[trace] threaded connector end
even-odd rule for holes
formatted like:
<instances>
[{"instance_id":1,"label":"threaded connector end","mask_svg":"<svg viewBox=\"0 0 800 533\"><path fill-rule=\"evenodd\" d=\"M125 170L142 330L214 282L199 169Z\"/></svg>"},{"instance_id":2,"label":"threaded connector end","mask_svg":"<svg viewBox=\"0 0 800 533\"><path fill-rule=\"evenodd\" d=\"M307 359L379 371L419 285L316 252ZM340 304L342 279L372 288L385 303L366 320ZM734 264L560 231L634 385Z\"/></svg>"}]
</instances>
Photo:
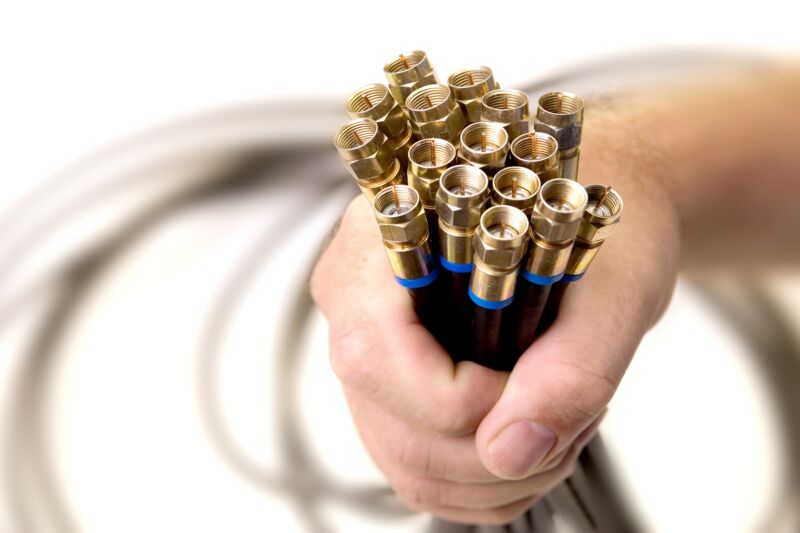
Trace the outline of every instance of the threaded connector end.
<instances>
[{"instance_id":1,"label":"threaded connector end","mask_svg":"<svg viewBox=\"0 0 800 533\"><path fill-rule=\"evenodd\" d=\"M418 193L411 187L404 185L392 185L381 190L375 197L373 204L376 216L380 220L388 222L398 222L408 218L420 210L420 202Z\"/></svg>"},{"instance_id":2,"label":"threaded connector end","mask_svg":"<svg viewBox=\"0 0 800 533\"><path fill-rule=\"evenodd\" d=\"M375 139L379 132L378 124L373 120L364 118L352 120L341 127L337 132L334 139L335 146L341 151L349 151L358 149L367 145Z\"/></svg>"},{"instance_id":3,"label":"threaded connector end","mask_svg":"<svg viewBox=\"0 0 800 533\"><path fill-rule=\"evenodd\" d=\"M416 50L403 54L399 54L397 58L389 62L384 65L384 72L388 74L400 75L414 69L428 58L427 57L425 51Z\"/></svg>"},{"instance_id":4,"label":"threaded connector end","mask_svg":"<svg viewBox=\"0 0 800 533\"><path fill-rule=\"evenodd\" d=\"M419 88L410 94L405 103L412 118L417 122L421 122L443 118L450 110L453 100L451 92L447 86L441 85L429 85Z\"/></svg>"},{"instance_id":5,"label":"threaded connector end","mask_svg":"<svg viewBox=\"0 0 800 533\"><path fill-rule=\"evenodd\" d=\"M535 206L535 211L549 220L557 222L567 222L580 219L587 205L588 196L584 188L575 181L564 179L554 179L542 184Z\"/></svg>"},{"instance_id":6,"label":"threaded connector end","mask_svg":"<svg viewBox=\"0 0 800 533\"><path fill-rule=\"evenodd\" d=\"M351 94L346 103L347 112L353 115L363 116L371 112L381 115L384 114L396 104L387 87L381 84L370 84L355 91Z\"/></svg>"},{"instance_id":7,"label":"threaded connector end","mask_svg":"<svg viewBox=\"0 0 800 533\"><path fill-rule=\"evenodd\" d=\"M540 180L534 172L526 168L518 166L502 168L493 178L491 196L493 205L510 205L528 213L532 207L540 187Z\"/></svg>"},{"instance_id":8,"label":"threaded connector end","mask_svg":"<svg viewBox=\"0 0 800 533\"><path fill-rule=\"evenodd\" d=\"M520 210L511 206L500 205L491 207L481 215L479 238L487 245L502 249L519 246L526 237L529 225L527 216Z\"/></svg>"},{"instance_id":9,"label":"threaded connector end","mask_svg":"<svg viewBox=\"0 0 800 533\"><path fill-rule=\"evenodd\" d=\"M529 162L542 161L556 154L558 150L558 144L555 138L545 133L536 132L526 135L522 135L515 139L511 146L511 150L512 154L517 160Z\"/></svg>"},{"instance_id":10,"label":"threaded connector end","mask_svg":"<svg viewBox=\"0 0 800 533\"><path fill-rule=\"evenodd\" d=\"M528 105L528 98L527 94L521 91L512 89L497 89L491 91L484 96L483 100L483 104L486 108L500 112L505 112L523 109L527 111Z\"/></svg>"},{"instance_id":11,"label":"threaded connector end","mask_svg":"<svg viewBox=\"0 0 800 533\"><path fill-rule=\"evenodd\" d=\"M583 111L584 105L583 99L579 96L573 93L561 91L557 91L544 94L539 97L538 104L540 109L548 113L560 115L564 115L577 114Z\"/></svg>"},{"instance_id":12,"label":"threaded connector end","mask_svg":"<svg viewBox=\"0 0 800 533\"><path fill-rule=\"evenodd\" d=\"M452 163L456 156L456 149L451 143L442 139L432 138L428 138L415 142L409 150L409 162L421 167L432 169L445 167Z\"/></svg>"},{"instance_id":13,"label":"threaded connector end","mask_svg":"<svg viewBox=\"0 0 800 533\"><path fill-rule=\"evenodd\" d=\"M488 178L482 170L470 165L455 165L445 171L440 180L440 192L445 195L449 203L458 204L463 204L470 203L470 200L479 198L486 195L488 187Z\"/></svg>"},{"instance_id":14,"label":"threaded connector end","mask_svg":"<svg viewBox=\"0 0 800 533\"><path fill-rule=\"evenodd\" d=\"M468 153L488 153L500 151L505 147L507 150L508 138L507 131L499 124L491 122L478 122L468 125L461 133L461 147Z\"/></svg>"}]
</instances>

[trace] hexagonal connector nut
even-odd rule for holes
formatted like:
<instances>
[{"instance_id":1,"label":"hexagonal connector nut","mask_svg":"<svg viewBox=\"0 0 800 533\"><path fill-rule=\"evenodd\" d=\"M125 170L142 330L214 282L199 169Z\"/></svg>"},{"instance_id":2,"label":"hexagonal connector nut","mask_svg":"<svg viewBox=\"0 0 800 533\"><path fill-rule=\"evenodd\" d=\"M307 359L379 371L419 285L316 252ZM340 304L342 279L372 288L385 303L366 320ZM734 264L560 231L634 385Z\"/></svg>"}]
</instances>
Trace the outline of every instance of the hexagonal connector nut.
<instances>
[{"instance_id":1,"label":"hexagonal connector nut","mask_svg":"<svg viewBox=\"0 0 800 533\"><path fill-rule=\"evenodd\" d=\"M509 206L493 206L485 211L482 215L479 227L474 235L473 246L475 257L485 264L497 269L506 270L515 268L522 259L526 250L526 243L529 226L527 215L515 207Z\"/></svg>"},{"instance_id":2,"label":"hexagonal connector nut","mask_svg":"<svg viewBox=\"0 0 800 533\"><path fill-rule=\"evenodd\" d=\"M383 133L390 139L405 137L410 127L408 120L400 107L390 93L387 87L381 84L372 84L360 88L351 94L346 103L347 112L353 118L371 118L376 122Z\"/></svg>"},{"instance_id":3,"label":"hexagonal connector nut","mask_svg":"<svg viewBox=\"0 0 800 533\"><path fill-rule=\"evenodd\" d=\"M501 248L493 246L483 241L476 232L473 238L473 247L475 256L479 258L486 264L497 267L506 267L510 268L522 260L526 250L525 246L519 245L512 248Z\"/></svg>"},{"instance_id":4,"label":"hexagonal connector nut","mask_svg":"<svg viewBox=\"0 0 800 533\"><path fill-rule=\"evenodd\" d=\"M459 162L470 164L482 169L488 175L492 176L505 166L509 148L507 132L502 125L492 122L476 122L465 127L460 136L461 143L458 152Z\"/></svg>"},{"instance_id":5,"label":"hexagonal connector nut","mask_svg":"<svg viewBox=\"0 0 800 533\"><path fill-rule=\"evenodd\" d=\"M363 118L352 120L340 128L335 135L334 141L341 160L355 178L366 180L379 176L392 167L396 158L395 153L386 137L380 130L376 122L371 119Z\"/></svg>"},{"instance_id":6,"label":"hexagonal connector nut","mask_svg":"<svg viewBox=\"0 0 800 533\"><path fill-rule=\"evenodd\" d=\"M510 89L497 89L489 92L482 98L481 107L481 120L500 123L505 127L509 137L509 142L513 142L519 136L530 132L528 95L521 91Z\"/></svg>"},{"instance_id":7,"label":"hexagonal connector nut","mask_svg":"<svg viewBox=\"0 0 800 533\"><path fill-rule=\"evenodd\" d=\"M579 146L581 141L584 105L583 99L576 94L558 91L544 94L538 100L537 110L534 120L534 129L538 132L546 133L555 138L561 151L568 151Z\"/></svg>"},{"instance_id":8,"label":"hexagonal connector nut","mask_svg":"<svg viewBox=\"0 0 800 533\"><path fill-rule=\"evenodd\" d=\"M493 77L492 70L488 67L480 66L476 68L462 69L452 74L448 79L448 85L455 99L460 106L468 124L481 121L481 104L483 96L487 93L499 87Z\"/></svg>"},{"instance_id":9,"label":"hexagonal connector nut","mask_svg":"<svg viewBox=\"0 0 800 533\"><path fill-rule=\"evenodd\" d=\"M406 102L410 118L416 126L417 135L422 138L443 138L458 147L460 134L466 125L461 109L455 101L448 87L441 85L428 85L414 91L409 97Z\"/></svg>"},{"instance_id":10,"label":"hexagonal connector nut","mask_svg":"<svg viewBox=\"0 0 800 533\"><path fill-rule=\"evenodd\" d=\"M539 239L554 243L560 243L572 241L576 236L587 202L587 194L583 187L576 182L570 180L557 178L544 183L541 188L533 209L531 217L532 230Z\"/></svg>"},{"instance_id":11,"label":"hexagonal connector nut","mask_svg":"<svg viewBox=\"0 0 800 533\"><path fill-rule=\"evenodd\" d=\"M419 195L414 189L406 185L395 185L383 189L375 197L373 201L373 208L383 240L390 243L403 243L414 244L427 237L429 231L426 217L420 203Z\"/></svg>"},{"instance_id":12,"label":"hexagonal connector nut","mask_svg":"<svg viewBox=\"0 0 800 533\"><path fill-rule=\"evenodd\" d=\"M410 220L402 222L392 223L379 222L378 224L383 239L392 242L413 242L419 239L423 234L427 235L428 231L427 220L421 208L418 213Z\"/></svg>"},{"instance_id":13,"label":"hexagonal connector nut","mask_svg":"<svg viewBox=\"0 0 800 533\"><path fill-rule=\"evenodd\" d=\"M618 192L611 188L603 185L592 184L584 186L588 196L588 202L576 237L591 245L604 241L615 229L620 220L623 207L622 199Z\"/></svg>"},{"instance_id":14,"label":"hexagonal connector nut","mask_svg":"<svg viewBox=\"0 0 800 533\"><path fill-rule=\"evenodd\" d=\"M400 54L398 58L384 65L384 72L388 80L390 92L399 105L405 108L407 98L417 89L425 86L438 84L438 79L424 51L415 50L405 54Z\"/></svg>"},{"instance_id":15,"label":"hexagonal connector nut","mask_svg":"<svg viewBox=\"0 0 800 533\"><path fill-rule=\"evenodd\" d=\"M455 165L445 171L440 180L440 184L436 197L436 212L440 220L451 226L462 228L473 228L479 224L482 211L488 199L488 178L482 170L470 165Z\"/></svg>"}]
</instances>

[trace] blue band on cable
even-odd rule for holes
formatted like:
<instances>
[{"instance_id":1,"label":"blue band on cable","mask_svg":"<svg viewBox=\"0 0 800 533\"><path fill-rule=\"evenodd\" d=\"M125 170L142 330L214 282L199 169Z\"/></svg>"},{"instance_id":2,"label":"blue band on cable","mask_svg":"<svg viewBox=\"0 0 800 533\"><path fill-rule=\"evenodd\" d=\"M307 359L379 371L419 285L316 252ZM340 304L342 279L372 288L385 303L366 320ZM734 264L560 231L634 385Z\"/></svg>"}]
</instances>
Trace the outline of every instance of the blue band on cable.
<instances>
[{"instance_id":1,"label":"blue band on cable","mask_svg":"<svg viewBox=\"0 0 800 533\"><path fill-rule=\"evenodd\" d=\"M561 273L553 276L546 276L536 275L529 272L523 268L521 272L522 277L528 281L534 284L541 285L550 285L557 282L563 278L565 274Z\"/></svg>"},{"instance_id":2,"label":"blue band on cable","mask_svg":"<svg viewBox=\"0 0 800 533\"><path fill-rule=\"evenodd\" d=\"M564 274L562 281L567 282L572 282L580 280L584 275L586 273L584 272L581 273L572 275L573 274Z\"/></svg>"},{"instance_id":3,"label":"blue band on cable","mask_svg":"<svg viewBox=\"0 0 800 533\"><path fill-rule=\"evenodd\" d=\"M456 263L450 262L440 255L439 257L441 265L448 270L452 272L461 273L467 273L472 272L473 268L473 263Z\"/></svg>"},{"instance_id":4,"label":"blue band on cable","mask_svg":"<svg viewBox=\"0 0 800 533\"><path fill-rule=\"evenodd\" d=\"M395 276L398 283L403 287L411 289L421 288L429 285L435 281L439 274L440 270L437 264L432 271L423 277L412 279L406 279Z\"/></svg>"},{"instance_id":5,"label":"blue band on cable","mask_svg":"<svg viewBox=\"0 0 800 533\"><path fill-rule=\"evenodd\" d=\"M470 287L468 290L468 293L471 300L477 305L484 308L493 310L500 309L504 308L511 304L513 300L513 296L507 300L499 301L491 301L483 299L475 295Z\"/></svg>"}]
</instances>

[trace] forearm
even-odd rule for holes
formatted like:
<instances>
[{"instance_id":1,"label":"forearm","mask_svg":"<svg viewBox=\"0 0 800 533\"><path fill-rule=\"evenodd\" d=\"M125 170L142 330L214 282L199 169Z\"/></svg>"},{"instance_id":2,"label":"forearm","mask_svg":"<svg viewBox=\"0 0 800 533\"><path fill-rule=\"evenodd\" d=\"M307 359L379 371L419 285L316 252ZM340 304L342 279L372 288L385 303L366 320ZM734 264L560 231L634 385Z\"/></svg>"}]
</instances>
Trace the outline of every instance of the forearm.
<instances>
[{"instance_id":1,"label":"forearm","mask_svg":"<svg viewBox=\"0 0 800 533\"><path fill-rule=\"evenodd\" d=\"M676 224L679 228L682 266L767 266L798 261L800 249L792 244L800 231L800 217L797 203L800 196L800 127L800 76L796 70L772 70L707 80L703 83L659 93L624 95L588 104L580 173L583 182L608 183L620 189L626 201L625 226L632 224ZM654 235L664 234L665 228L656 228ZM625 237L615 235L615 241Z\"/></svg>"}]
</instances>

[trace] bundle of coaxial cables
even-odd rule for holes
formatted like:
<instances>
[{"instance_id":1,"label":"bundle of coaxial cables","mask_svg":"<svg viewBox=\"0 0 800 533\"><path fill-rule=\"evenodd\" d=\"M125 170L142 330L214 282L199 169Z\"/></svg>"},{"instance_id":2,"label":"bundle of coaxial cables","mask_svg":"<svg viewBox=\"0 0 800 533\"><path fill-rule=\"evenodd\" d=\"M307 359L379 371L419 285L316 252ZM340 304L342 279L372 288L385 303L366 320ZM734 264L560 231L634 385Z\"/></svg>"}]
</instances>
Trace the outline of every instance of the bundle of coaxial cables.
<instances>
[{"instance_id":1,"label":"bundle of coaxial cables","mask_svg":"<svg viewBox=\"0 0 800 533\"><path fill-rule=\"evenodd\" d=\"M403 54L383 67L389 85L372 84L355 91L347 101L347 110L352 119L338 130L334 141L340 157L373 207L389 260L397 281L409 290L419 318L456 360L468 359L498 370L510 370L532 341L555 320L565 289L583 276L601 245L619 221L623 202L617 191L599 184L582 186L577 183L584 104L582 97L568 92L552 92L539 96L532 124L527 93L498 87L491 69L485 66L457 71L441 85L424 51Z\"/></svg>"}]
</instances>

